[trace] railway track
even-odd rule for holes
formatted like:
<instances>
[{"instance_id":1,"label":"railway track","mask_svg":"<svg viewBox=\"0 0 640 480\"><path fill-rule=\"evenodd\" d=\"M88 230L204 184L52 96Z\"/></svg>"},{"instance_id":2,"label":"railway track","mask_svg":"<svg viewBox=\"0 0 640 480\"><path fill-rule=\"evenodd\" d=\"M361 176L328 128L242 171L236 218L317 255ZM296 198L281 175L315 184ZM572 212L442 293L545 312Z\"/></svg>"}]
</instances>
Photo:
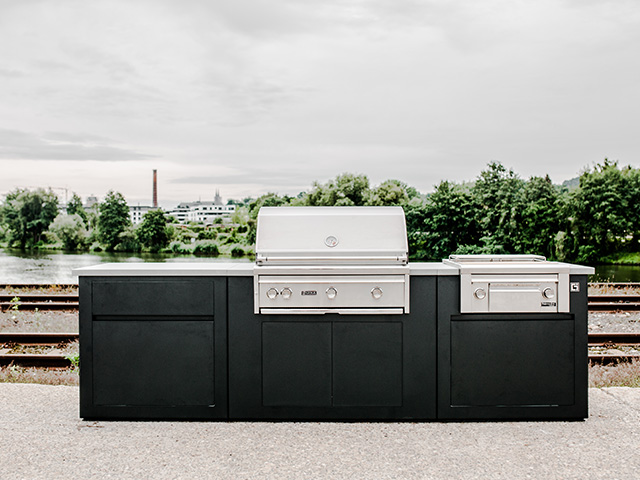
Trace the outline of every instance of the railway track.
<instances>
[{"instance_id":1,"label":"railway track","mask_svg":"<svg viewBox=\"0 0 640 480\"><path fill-rule=\"evenodd\" d=\"M22 366L58 368L69 367L72 362L60 351L69 343L78 341L79 337L78 333L26 333L0 332L0 365L4 366L13 364ZM640 333L589 333L588 338L588 347L599 347L613 349L622 346L631 346L640 348ZM632 354L618 353L614 354L600 353L589 353L589 362L597 364L612 364L640 360L640 354ZM28 347L52 347L44 353L10 353L18 345Z\"/></svg>"},{"instance_id":2,"label":"railway track","mask_svg":"<svg viewBox=\"0 0 640 480\"><path fill-rule=\"evenodd\" d=\"M72 364L63 351L68 344L79 340L78 333L28 333L0 332L0 366L15 365L26 367L57 368L69 368ZM17 346L19 350L26 350L28 353L14 353Z\"/></svg>"},{"instance_id":3,"label":"railway track","mask_svg":"<svg viewBox=\"0 0 640 480\"><path fill-rule=\"evenodd\" d=\"M0 310L5 311L10 309L25 310L33 310L37 309L41 311L56 310L78 310L79 306L79 299L78 294L0 294ZM595 312L634 311L640 311L640 295L589 295L588 300L588 311Z\"/></svg>"},{"instance_id":4,"label":"railway track","mask_svg":"<svg viewBox=\"0 0 640 480\"><path fill-rule=\"evenodd\" d=\"M77 294L16 294L14 295L0 294L0 309L4 311L12 309L25 310L78 310L79 306L79 298Z\"/></svg>"},{"instance_id":5,"label":"railway track","mask_svg":"<svg viewBox=\"0 0 640 480\"><path fill-rule=\"evenodd\" d=\"M0 365L13 365L59 368L68 367L72 364L59 349L68 343L78 341L78 335L66 333L0 333ZM1 293L0 298L0 310L76 310L80 307L78 294L16 293ZM589 312L624 311L640 311L640 295L613 294L588 296ZM615 349L619 346L634 346L640 349L640 334L620 333L590 333L589 338L589 347L597 347ZM589 363L608 364L640 359L640 355L634 353L625 354L589 353ZM78 285L0 284L0 291L35 290L46 288L58 290L74 290ZM640 288L640 283L589 283L590 287L605 287L611 290L630 288ZM38 347L51 347L44 353L9 353L15 345Z\"/></svg>"}]
</instances>

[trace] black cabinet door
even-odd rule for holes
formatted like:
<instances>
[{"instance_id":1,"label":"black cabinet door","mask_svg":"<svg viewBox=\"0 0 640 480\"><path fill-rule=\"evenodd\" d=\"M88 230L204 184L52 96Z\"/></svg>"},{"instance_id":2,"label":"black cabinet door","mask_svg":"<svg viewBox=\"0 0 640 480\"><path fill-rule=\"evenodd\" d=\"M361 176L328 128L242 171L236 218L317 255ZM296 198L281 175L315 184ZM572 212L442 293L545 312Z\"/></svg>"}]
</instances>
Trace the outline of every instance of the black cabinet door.
<instances>
[{"instance_id":1,"label":"black cabinet door","mask_svg":"<svg viewBox=\"0 0 640 480\"><path fill-rule=\"evenodd\" d=\"M498 320L482 320L466 317L453 318L451 324L451 370L450 377L451 407L488 406L512 407L532 405L541 406L569 406L574 404L575 364L574 337L574 318L562 320L549 318L529 319L516 319L505 317Z\"/></svg>"},{"instance_id":2,"label":"black cabinet door","mask_svg":"<svg viewBox=\"0 0 640 480\"><path fill-rule=\"evenodd\" d=\"M332 335L330 322L265 322L262 326L262 388L263 394L262 405L274 407L314 407L331 405L331 341Z\"/></svg>"},{"instance_id":3,"label":"black cabinet door","mask_svg":"<svg viewBox=\"0 0 640 480\"><path fill-rule=\"evenodd\" d=\"M403 402L402 349L402 322L372 322L356 321L358 322L333 323L333 405L355 407L401 407Z\"/></svg>"},{"instance_id":4,"label":"black cabinet door","mask_svg":"<svg viewBox=\"0 0 640 480\"><path fill-rule=\"evenodd\" d=\"M290 419L403 419L434 418L436 395L435 383L436 361L435 336L435 277L421 277L411 280L411 315L257 315L253 313L252 278L229 278L229 417L235 419L267 418Z\"/></svg>"},{"instance_id":5,"label":"black cabinet door","mask_svg":"<svg viewBox=\"0 0 640 480\"><path fill-rule=\"evenodd\" d=\"M122 320L93 321L93 346L94 404L100 406L134 406L145 407L212 406L216 404L214 381L214 320L140 320L133 317Z\"/></svg>"},{"instance_id":6,"label":"black cabinet door","mask_svg":"<svg viewBox=\"0 0 640 480\"><path fill-rule=\"evenodd\" d=\"M84 418L164 418L226 418L228 414L227 404L226 277L115 277L81 278L80 283L80 378L80 415Z\"/></svg>"}]
</instances>

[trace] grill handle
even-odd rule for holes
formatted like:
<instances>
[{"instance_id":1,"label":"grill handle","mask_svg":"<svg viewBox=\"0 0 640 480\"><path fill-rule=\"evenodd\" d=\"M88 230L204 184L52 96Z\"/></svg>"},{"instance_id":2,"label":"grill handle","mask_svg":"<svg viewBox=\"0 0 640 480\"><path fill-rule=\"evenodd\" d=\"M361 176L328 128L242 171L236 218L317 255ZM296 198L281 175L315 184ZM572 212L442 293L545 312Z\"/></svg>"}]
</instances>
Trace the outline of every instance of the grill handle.
<instances>
[{"instance_id":1,"label":"grill handle","mask_svg":"<svg viewBox=\"0 0 640 480\"><path fill-rule=\"evenodd\" d=\"M378 256L374 257L368 256L303 256L273 256L269 257L256 257L256 264L261 265L267 264L306 265L328 264L335 265L343 264L347 263L351 264L355 263L396 264L400 264L404 265L408 263L408 258L405 256Z\"/></svg>"},{"instance_id":2,"label":"grill handle","mask_svg":"<svg viewBox=\"0 0 640 480\"><path fill-rule=\"evenodd\" d=\"M377 309L371 308L334 309L319 309L293 308L289 309L281 308L260 308L260 313L263 314L286 315L294 314L317 315L332 314L331 313L343 315L369 315L380 314L386 315L395 314L404 314L404 308L381 308Z\"/></svg>"}]
</instances>

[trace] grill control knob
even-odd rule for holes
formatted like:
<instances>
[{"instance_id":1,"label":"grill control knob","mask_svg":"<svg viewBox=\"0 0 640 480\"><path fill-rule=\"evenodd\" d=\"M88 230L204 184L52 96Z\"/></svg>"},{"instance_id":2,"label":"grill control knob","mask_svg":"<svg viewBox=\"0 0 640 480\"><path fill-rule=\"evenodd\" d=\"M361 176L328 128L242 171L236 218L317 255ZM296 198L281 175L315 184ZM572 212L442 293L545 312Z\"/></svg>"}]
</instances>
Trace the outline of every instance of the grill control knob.
<instances>
[{"instance_id":1,"label":"grill control knob","mask_svg":"<svg viewBox=\"0 0 640 480\"><path fill-rule=\"evenodd\" d=\"M548 287L543 290L543 296L548 299L552 299L555 297L555 293L553 288L549 287Z\"/></svg>"},{"instance_id":2,"label":"grill control knob","mask_svg":"<svg viewBox=\"0 0 640 480\"><path fill-rule=\"evenodd\" d=\"M266 294L269 299L274 300L278 295L278 291L274 288L270 288L266 293Z\"/></svg>"},{"instance_id":3,"label":"grill control knob","mask_svg":"<svg viewBox=\"0 0 640 480\"><path fill-rule=\"evenodd\" d=\"M292 295L293 292L292 291L290 288L286 287L280 293L284 299L289 299Z\"/></svg>"},{"instance_id":4,"label":"grill control knob","mask_svg":"<svg viewBox=\"0 0 640 480\"><path fill-rule=\"evenodd\" d=\"M379 287L375 287L371 290L371 294L374 299L378 299L382 297L383 293L382 289Z\"/></svg>"},{"instance_id":5,"label":"grill control knob","mask_svg":"<svg viewBox=\"0 0 640 480\"><path fill-rule=\"evenodd\" d=\"M482 300L486 297L486 291L482 288L478 288L474 290L474 295L477 299Z\"/></svg>"},{"instance_id":6,"label":"grill control knob","mask_svg":"<svg viewBox=\"0 0 640 480\"><path fill-rule=\"evenodd\" d=\"M326 290L326 294L329 299L334 299L337 295L338 292L337 291L334 287L330 287Z\"/></svg>"}]
</instances>

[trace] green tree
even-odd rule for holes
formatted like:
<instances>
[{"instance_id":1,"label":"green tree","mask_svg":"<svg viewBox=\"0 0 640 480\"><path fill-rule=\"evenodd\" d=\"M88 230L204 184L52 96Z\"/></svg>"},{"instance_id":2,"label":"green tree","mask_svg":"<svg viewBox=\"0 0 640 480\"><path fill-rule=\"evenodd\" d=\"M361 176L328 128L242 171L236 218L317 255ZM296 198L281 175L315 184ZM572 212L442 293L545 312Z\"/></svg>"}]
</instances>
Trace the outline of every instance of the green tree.
<instances>
[{"instance_id":1,"label":"green tree","mask_svg":"<svg viewBox=\"0 0 640 480\"><path fill-rule=\"evenodd\" d=\"M141 245L138 239L136 229L133 225L130 224L125 227L123 231L119 233L117 243L113 251L122 252L137 252L141 251Z\"/></svg>"},{"instance_id":2,"label":"green tree","mask_svg":"<svg viewBox=\"0 0 640 480\"><path fill-rule=\"evenodd\" d=\"M254 200L251 200L248 205L249 217L253 219L257 218L260 208L264 206L270 207L273 206L282 206L288 204L291 199L291 197L286 196L282 197L275 193L271 192L263 195Z\"/></svg>"},{"instance_id":3,"label":"green tree","mask_svg":"<svg viewBox=\"0 0 640 480\"><path fill-rule=\"evenodd\" d=\"M47 191L40 189L32 191L24 189L16 189L7 195L1 210L3 221L7 226L9 233L9 245L17 244L22 249L35 246L42 239L42 235L48 228L58 214L58 200L56 196L51 190Z\"/></svg>"},{"instance_id":4,"label":"green tree","mask_svg":"<svg viewBox=\"0 0 640 480\"><path fill-rule=\"evenodd\" d=\"M99 204L98 235L98 239L105 247L107 251L113 251L120 241L119 237L131 223L128 206L125 199L119 192L109 191L104 201Z\"/></svg>"},{"instance_id":5,"label":"green tree","mask_svg":"<svg viewBox=\"0 0 640 480\"><path fill-rule=\"evenodd\" d=\"M168 220L163 211L158 209L148 211L144 215L141 224L137 227L136 232L137 238L142 246L152 252L157 252L169 245L170 239L170 233L168 227Z\"/></svg>"},{"instance_id":6,"label":"green tree","mask_svg":"<svg viewBox=\"0 0 640 480\"><path fill-rule=\"evenodd\" d=\"M243 206L237 206L234 212L231 216L231 223L238 225L244 225L248 224L250 218L248 208Z\"/></svg>"},{"instance_id":7,"label":"green tree","mask_svg":"<svg viewBox=\"0 0 640 480\"><path fill-rule=\"evenodd\" d=\"M87 214L85 210L80 197L74 192L70 201L68 202L66 211L68 215L72 215L76 214L80 216L84 223L87 224Z\"/></svg>"},{"instance_id":8,"label":"green tree","mask_svg":"<svg viewBox=\"0 0 640 480\"><path fill-rule=\"evenodd\" d=\"M523 208L520 212L520 217L518 221L518 231L516 251L520 253L524 253L544 255L548 258L556 258L556 241L558 233L562 230L561 221L561 206L562 198L557 188L553 185L548 175L545 177L532 177L524 186L522 193Z\"/></svg>"},{"instance_id":9,"label":"green tree","mask_svg":"<svg viewBox=\"0 0 640 480\"><path fill-rule=\"evenodd\" d=\"M524 181L517 176L512 169L508 170L498 162L491 162L487 169L481 172L471 191L478 208L473 212L476 216L485 250L489 249L493 251L503 251L507 253L517 253L521 239L519 221L523 207L522 193L524 186Z\"/></svg>"},{"instance_id":10,"label":"green tree","mask_svg":"<svg viewBox=\"0 0 640 480\"><path fill-rule=\"evenodd\" d=\"M359 206L366 205L370 196L369 181L367 175L357 175L349 173L344 173L329 181L325 185L314 181L312 190L301 197L295 204L313 206Z\"/></svg>"},{"instance_id":11,"label":"green tree","mask_svg":"<svg viewBox=\"0 0 640 480\"><path fill-rule=\"evenodd\" d=\"M638 171L629 167L620 169L617 163L605 159L604 163L596 165L594 169L583 172L580 178L580 187L574 191L571 199L572 233L575 237L574 248L574 257L580 262L594 262L614 253L637 248L639 207L637 201L639 197L638 190Z\"/></svg>"},{"instance_id":12,"label":"green tree","mask_svg":"<svg viewBox=\"0 0 640 480\"><path fill-rule=\"evenodd\" d=\"M371 191L369 199L367 203L370 205L379 206L384 206L403 205L407 204L410 198L408 194L408 188L406 184L397 180L387 180Z\"/></svg>"},{"instance_id":13,"label":"green tree","mask_svg":"<svg viewBox=\"0 0 640 480\"><path fill-rule=\"evenodd\" d=\"M426 203L422 205L412 205L405 207L410 254L415 258L430 260L436 260L447 257L462 248L479 243L478 226L473 212L477 209L474 199L468 189L447 181L443 181L436 188L435 192L429 196Z\"/></svg>"},{"instance_id":14,"label":"green tree","mask_svg":"<svg viewBox=\"0 0 640 480\"><path fill-rule=\"evenodd\" d=\"M65 249L72 251L82 247L86 244L88 237L88 232L82 218L77 214L67 215L69 214L60 214L55 219L49 229L52 232L62 241Z\"/></svg>"}]
</instances>

